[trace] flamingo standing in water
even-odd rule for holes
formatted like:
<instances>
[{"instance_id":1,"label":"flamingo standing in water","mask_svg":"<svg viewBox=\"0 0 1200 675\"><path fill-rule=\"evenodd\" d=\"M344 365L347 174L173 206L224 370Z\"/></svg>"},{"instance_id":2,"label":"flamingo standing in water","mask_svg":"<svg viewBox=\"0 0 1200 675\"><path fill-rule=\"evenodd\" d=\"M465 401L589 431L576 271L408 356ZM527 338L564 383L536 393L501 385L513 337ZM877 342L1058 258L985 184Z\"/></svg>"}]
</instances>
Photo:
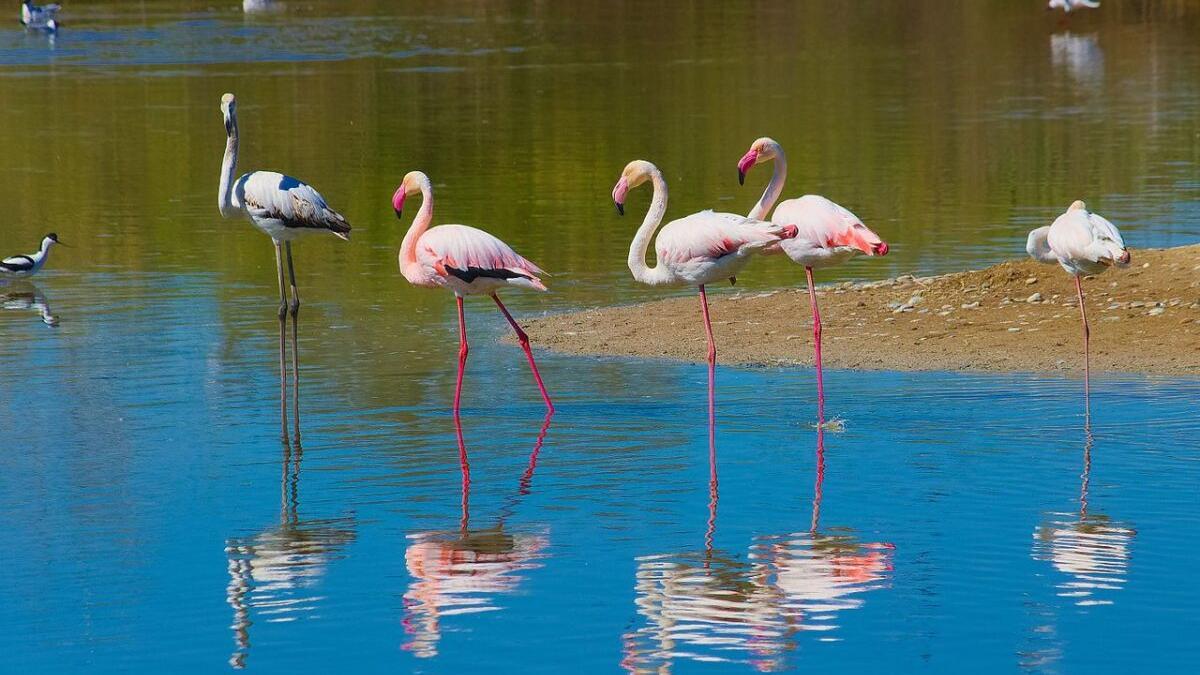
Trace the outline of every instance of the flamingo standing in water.
<instances>
[{"instance_id":1,"label":"flamingo standing in water","mask_svg":"<svg viewBox=\"0 0 1200 675\"><path fill-rule=\"evenodd\" d=\"M222 216L228 218L241 214L273 240L280 296L278 315L280 327L281 420L283 429L282 436L287 437L285 331L286 317L290 309L293 327L292 338L295 439L300 438L298 389L299 385L297 316L300 305L293 266L291 241L305 235L327 231L348 242L351 227L343 216L329 207L322 196L312 187L293 177L271 171L252 171L234 179L238 159L239 135L235 96L230 92L222 96L221 105L227 137L219 184L219 209ZM290 304L285 294L283 249L286 253L291 296Z\"/></svg>"},{"instance_id":2,"label":"flamingo standing in water","mask_svg":"<svg viewBox=\"0 0 1200 675\"><path fill-rule=\"evenodd\" d=\"M1108 220L1096 214L1088 212L1083 201L1077 200L1050 225L1037 228L1028 234L1026 252L1037 261L1050 264L1058 263L1068 273L1072 275L1077 293L1083 329L1085 376L1085 394L1089 389L1089 329L1080 277L1099 274L1114 265L1124 267L1130 263L1131 257L1117 228Z\"/></svg>"},{"instance_id":3,"label":"flamingo standing in water","mask_svg":"<svg viewBox=\"0 0 1200 675\"><path fill-rule=\"evenodd\" d=\"M487 232L466 225L448 224L431 228L433 200L431 183L427 175L419 171L412 171L405 176L391 199L395 213L400 218L406 196L418 194L422 195L422 204L403 240L399 254L399 266L404 277L413 285L430 288L445 288L455 293L458 312L460 344L454 411L459 411L465 364L469 349L466 334L463 296L488 294L512 327L526 356L534 378L549 412L554 411L530 348L528 336L517 323L496 294L500 288L515 287L547 291L539 277L544 271L515 252L511 247Z\"/></svg>"},{"instance_id":4,"label":"flamingo standing in water","mask_svg":"<svg viewBox=\"0 0 1200 675\"><path fill-rule=\"evenodd\" d=\"M650 241L662 220L667 206L667 186L659 168L645 160L634 160L626 166L612 193L619 215L624 215L624 203L628 191L648 181L652 182L654 192L652 202L643 222L631 244L627 264L636 280L651 286L697 285L699 292L708 346L707 363L715 365L716 353L704 284L726 279L734 283L737 274L753 255L782 240L796 236L796 226L779 226L734 214L703 211L670 222L659 231L655 244L657 262L655 268L646 267L645 256Z\"/></svg>"},{"instance_id":5,"label":"flamingo standing in water","mask_svg":"<svg viewBox=\"0 0 1200 675\"><path fill-rule=\"evenodd\" d=\"M822 329L813 278L813 269L838 265L861 253L870 256L884 256L890 248L879 236L865 226L857 216L827 198L816 195L805 195L797 199L786 200L775 208L771 221L779 225L794 225L799 229L796 237L780 243L779 248L794 261L804 266L813 318L814 344L819 406L824 407L821 341ZM786 157L780 145L771 138L764 137L756 140L738 163L739 184L744 184L746 172L755 165L774 160L772 176L760 199L749 213L748 218L765 219L782 192L787 170Z\"/></svg>"}]
</instances>

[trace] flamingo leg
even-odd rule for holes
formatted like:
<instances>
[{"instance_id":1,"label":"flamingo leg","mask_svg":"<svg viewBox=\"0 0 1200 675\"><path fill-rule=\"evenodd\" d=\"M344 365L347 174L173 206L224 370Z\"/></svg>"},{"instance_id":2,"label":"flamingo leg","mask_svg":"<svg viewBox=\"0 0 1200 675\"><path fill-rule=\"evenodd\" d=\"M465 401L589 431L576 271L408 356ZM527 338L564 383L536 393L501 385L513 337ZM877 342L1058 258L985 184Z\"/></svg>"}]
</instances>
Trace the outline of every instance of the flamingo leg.
<instances>
[{"instance_id":1,"label":"flamingo leg","mask_svg":"<svg viewBox=\"0 0 1200 675\"><path fill-rule=\"evenodd\" d=\"M716 354L715 343L712 330L708 304L704 285L700 284L699 291L701 302L702 314L706 332L708 349L707 356L708 363L715 366Z\"/></svg>"},{"instance_id":2,"label":"flamingo leg","mask_svg":"<svg viewBox=\"0 0 1200 675\"><path fill-rule=\"evenodd\" d=\"M285 242L285 248L290 286L291 300L289 304L289 309L292 320L292 342L291 340L293 379L293 410L294 438L298 444L300 440L299 383L298 343L298 323L297 319L300 304L294 271L294 267L290 242Z\"/></svg>"},{"instance_id":3,"label":"flamingo leg","mask_svg":"<svg viewBox=\"0 0 1200 675\"><path fill-rule=\"evenodd\" d=\"M805 269L813 321L816 377L818 398L819 422L823 422L824 399L822 358L821 343L822 327L811 267L806 265Z\"/></svg>"},{"instance_id":4,"label":"flamingo leg","mask_svg":"<svg viewBox=\"0 0 1200 675\"><path fill-rule=\"evenodd\" d=\"M456 416L460 409L462 386L465 367L469 349L466 332L463 298L461 295L456 295L459 328L460 346L458 361L458 368L453 410Z\"/></svg>"},{"instance_id":5,"label":"flamingo leg","mask_svg":"<svg viewBox=\"0 0 1200 675\"><path fill-rule=\"evenodd\" d=\"M286 366L286 327L287 305L284 286L285 282L281 248L279 241L274 242L280 297L280 303L278 312L279 326L279 352L280 388L281 438L286 442L288 438Z\"/></svg>"},{"instance_id":6,"label":"flamingo leg","mask_svg":"<svg viewBox=\"0 0 1200 675\"><path fill-rule=\"evenodd\" d=\"M719 494L715 437L715 364L710 363L708 369L708 431L710 472L709 489L709 511L705 536L706 561L705 565L706 569L711 561L713 551Z\"/></svg>"},{"instance_id":7,"label":"flamingo leg","mask_svg":"<svg viewBox=\"0 0 1200 675\"><path fill-rule=\"evenodd\" d=\"M461 476L461 505L460 530L464 535L468 532L469 520L470 470L459 412L456 406L453 412L453 417L459 453Z\"/></svg>"},{"instance_id":8,"label":"flamingo leg","mask_svg":"<svg viewBox=\"0 0 1200 675\"><path fill-rule=\"evenodd\" d=\"M1090 332L1084 302L1084 297L1079 276L1075 276L1074 279L1078 298L1083 330L1084 357L1085 371L1085 398L1090 392L1090 384L1089 341Z\"/></svg>"},{"instance_id":9,"label":"flamingo leg","mask_svg":"<svg viewBox=\"0 0 1200 675\"><path fill-rule=\"evenodd\" d=\"M554 406L547 392L531 351L528 336L514 319L496 294L492 294L492 298L513 329L526 356L534 378L549 412L554 412Z\"/></svg>"}]
</instances>

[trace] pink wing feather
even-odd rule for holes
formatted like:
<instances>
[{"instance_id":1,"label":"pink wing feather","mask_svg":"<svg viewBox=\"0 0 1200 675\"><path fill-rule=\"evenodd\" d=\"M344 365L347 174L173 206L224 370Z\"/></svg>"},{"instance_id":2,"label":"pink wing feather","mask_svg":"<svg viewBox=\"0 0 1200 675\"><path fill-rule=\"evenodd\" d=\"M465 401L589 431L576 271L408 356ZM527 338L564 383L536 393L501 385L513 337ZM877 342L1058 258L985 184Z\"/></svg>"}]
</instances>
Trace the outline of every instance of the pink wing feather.
<instances>
[{"instance_id":1,"label":"pink wing feather","mask_svg":"<svg viewBox=\"0 0 1200 675\"><path fill-rule=\"evenodd\" d=\"M746 246L762 247L779 241L778 227L765 222L752 220L740 215L703 211L671 222L662 228L656 240L656 251L659 259L677 264L695 260L718 259L737 252Z\"/></svg>"},{"instance_id":2,"label":"pink wing feather","mask_svg":"<svg viewBox=\"0 0 1200 675\"><path fill-rule=\"evenodd\" d=\"M538 276L546 273L535 264L516 253L513 249L496 237L484 231L466 225L448 224L431 228L419 239L418 254L423 263L430 265L444 275L446 266L459 269L476 268L486 270L507 270L529 277L533 286L546 291Z\"/></svg>"}]
</instances>

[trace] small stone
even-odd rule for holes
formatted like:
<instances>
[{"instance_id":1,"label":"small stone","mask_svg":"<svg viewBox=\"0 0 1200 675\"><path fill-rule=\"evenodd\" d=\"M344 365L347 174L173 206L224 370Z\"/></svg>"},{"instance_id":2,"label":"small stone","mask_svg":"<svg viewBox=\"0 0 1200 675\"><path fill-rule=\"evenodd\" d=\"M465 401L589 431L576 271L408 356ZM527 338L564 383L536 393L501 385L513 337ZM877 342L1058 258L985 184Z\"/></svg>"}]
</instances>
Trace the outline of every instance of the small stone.
<instances>
[{"instance_id":1,"label":"small stone","mask_svg":"<svg viewBox=\"0 0 1200 675\"><path fill-rule=\"evenodd\" d=\"M1155 307L1149 310L1148 315L1153 316L1161 315L1165 312L1165 308L1161 307Z\"/></svg>"},{"instance_id":2,"label":"small stone","mask_svg":"<svg viewBox=\"0 0 1200 675\"><path fill-rule=\"evenodd\" d=\"M1016 327L1011 327L1006 330L1011 333L1020 332L1022 328Z\"/></svg>"},{"instance_id":3,"label":"small stone","mask_svg":"<svg viewBox=\"0 0 1200 675\"><path fill-rule=\"evenodd\" d=\"M1034 277L1033 277L1026 279L1025 284L1027 285L1031 285L1037 283L1038 279Z\"/></svg>"},{"instance_id":4,"label":"small stone","mask_svg":"<svg viewBox=\"0 0 1200 675\"><path fill-rule=\"evenodd\" d=\"M903 303L899 301L892 301L887 304L887 307L890 309L895 310L901 307Z\"/></svg>"},{"instance_id":5,"label":"small stone","mask_svg":"<svg viewBox=\"0 0 1200 675\"><path fill-rule=\"evenodd\" d=\"M944 310L939 312L938 311L938 316L944 317L949 315L951 314L951 310Z\"/></svg>"},{"instance_id":6,"label":"small stone","mask_svg":"<svg viewBox=\"0 0 1200 675\"><path fill-rule=\"evenodd\" d=\"M1142 301L1133 301L1129 303L1129 308L1139 308L1145 306L1146 303Z\"/></svg>"},{"instance_id":7,"label":"small stone","mask_svg":"<svg viewBox=\"0 0 1200 675\"><path fill-rule=\"evenodd\" d=\"M1150 267L1150 263L1146 262L1148 263L1143 263L1143 265L1141 266L1143 269L1148 268Z\"/></svg>"},{"instance_id":8,"label":"small stone","mask_svg":"<svg viewBox=\"0 0 1200 675\"><path fill-rule=\"evenodd\" d=\"M1026 299L1026 303L1032 304L1037 303L1042 301L1042 296L1039 292L1035 292Z\"/></svg>"},{"instance_id":9,"label":"small stone","mask_svg":"<svg viewBox=\"0 0 1200 675\"><path fill-rule=\"evenodd\" d=\"M981 306L979 301L973 301L975 302L965 303L961 305L961 308L970 310L971 309L977 309Z\"/></svg>"}]
</instances>

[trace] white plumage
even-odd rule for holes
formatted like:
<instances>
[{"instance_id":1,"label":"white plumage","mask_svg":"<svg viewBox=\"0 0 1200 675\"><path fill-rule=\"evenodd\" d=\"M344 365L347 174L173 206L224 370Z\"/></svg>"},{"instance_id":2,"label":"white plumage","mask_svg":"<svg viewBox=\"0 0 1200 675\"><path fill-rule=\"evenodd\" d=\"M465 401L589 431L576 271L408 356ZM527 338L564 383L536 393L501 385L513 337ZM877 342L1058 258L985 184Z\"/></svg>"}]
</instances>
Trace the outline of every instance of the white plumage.
<instances>
[{"instance_id":1,"label":"white plumage","mask_svg":"<svg viewBox=\"0 0 1200 675\"><path fill-rule=\"evenodd\" d=\"M34 275L43 267L47 260L49 251L53 245L61 243L55 233L49 233L43 239L39 251L28 255L16 255L0 260L0 275L19 277L25 277Z\"/></svg>"},{"instance_id":2,"label":"white plumage","mask_svg":"<svg viewBox=\"0 0 1200 675\"><path fill-rule=\"evenodd\" d=\"M61 8L60 4L50 4L42 6L33 5L32 0L24 0L21 7L21 23L30 27L40 28L42 27L49 28L48 23L53 22Z\"/></svg>"}]
</instances>

